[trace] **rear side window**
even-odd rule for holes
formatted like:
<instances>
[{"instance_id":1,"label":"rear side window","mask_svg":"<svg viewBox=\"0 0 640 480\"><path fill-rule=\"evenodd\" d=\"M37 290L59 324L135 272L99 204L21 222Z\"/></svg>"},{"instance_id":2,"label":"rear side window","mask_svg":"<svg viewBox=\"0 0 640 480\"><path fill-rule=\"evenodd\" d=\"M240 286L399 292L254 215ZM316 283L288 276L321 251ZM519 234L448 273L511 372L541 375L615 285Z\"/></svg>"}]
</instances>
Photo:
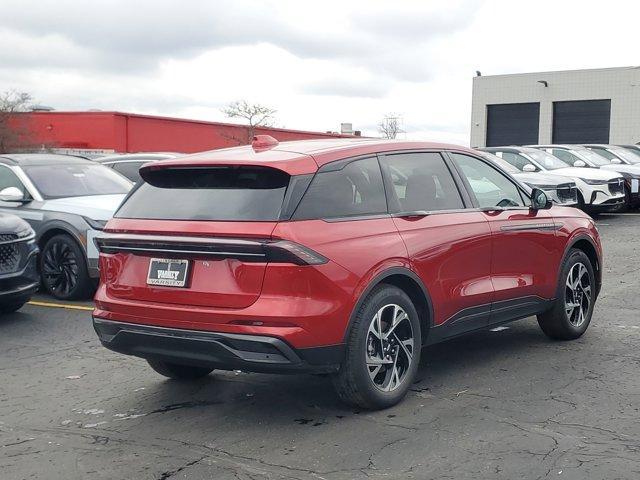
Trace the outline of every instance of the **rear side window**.
<instances>
[{"instance_id":1,"label":"rear side window","mask_svg":"<svg viewBox=\"0 0 640 480\"><path fill-rule=\"evenodd\" d=\"M167 168L148 172L146 177L147 183L141 184L122 206L115 216L119 218L184 220L233 221L274 221L279 219L285 194L290 178L288 174L276 169L265 167L226 166L211 168Z\"/></svg>"},{"instance_id":2,"label":"rear side window","mask_svg":"<svg viewBox=\"0 0 640 480\"><path fill-rule=\"evenodd\" d=\"M293 217L294 220L346 217L388 213L381 173L377 159L373 157L360 160L353 161L340 170L334 171L321 171L316 174Z\"/></svg>"},{"instance_id":3,"label":"rear side window","mask_svg":"<svg viewBox=\"0 0 640 480\"><path fill-rule=\"evenodd\" d=\"M384 156L381 160L382 165L393 188L388 188L390 208L392 212L431 211L462 209L464 205L452 176L441 155L437 153L409 153Z\"/></svg>"}]
</instances>

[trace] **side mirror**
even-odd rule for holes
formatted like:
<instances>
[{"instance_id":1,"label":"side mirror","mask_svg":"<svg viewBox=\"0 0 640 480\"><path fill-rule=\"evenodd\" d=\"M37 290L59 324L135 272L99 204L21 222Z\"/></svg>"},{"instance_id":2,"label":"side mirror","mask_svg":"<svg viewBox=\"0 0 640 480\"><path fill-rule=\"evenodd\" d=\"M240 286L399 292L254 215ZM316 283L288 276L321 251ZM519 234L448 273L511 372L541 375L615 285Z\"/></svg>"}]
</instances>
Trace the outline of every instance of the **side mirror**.
<instances>
[{"instance_id":1,"label":"side mirror","mask_svg":"<svg viewBox=\"0 0 640 480\"><path fill-rule=\"evenodd\" d=\"M26 201L24 194L19 188L15 187L7 187L0 191L0 201L6 202L25 203Z\"/></svg>"},{"instance_id":2,"label":"side mirror","mask_svg":"<svg viewBox=\"0 0 640 480\"><path fill-rule=\"evenodd\" d=\"M537 188L533 188L531 196L532 206L530 207L534 210L548 209L551 208L552 204L551 200L547 197L546 193L542 190Z\"/></svg>"},{"instance_id":3,"label":"side mirror","mask_svg":"<svg viewBox=\"0 0 640 480\"><path fill-rule=\"evenodd\" d=\"M537 170L535 166L529 163L523 166L523 172L536 172Z\"/></svg>"},{"instance_id":4,"label":"side mirror","mask_svg":"<svg viewBox=\"0 0 640 480\"><path fill-rule=\"evenodd\" d=\"M587 166L585 162L581 160L576 160L573 165L575 167L581 167L579 168L585 167Z\"/></svg>"},{"instance_id":5,"label":"side mirror","mask_svg":"<svg viewBox=\"0 0 640 480\"><path fill-rule=\"evenodd\" d=\"M622 164L622 161L621 160L617 158L614 158L609 161L613 164Z\"/></svg>"}]
</instances>

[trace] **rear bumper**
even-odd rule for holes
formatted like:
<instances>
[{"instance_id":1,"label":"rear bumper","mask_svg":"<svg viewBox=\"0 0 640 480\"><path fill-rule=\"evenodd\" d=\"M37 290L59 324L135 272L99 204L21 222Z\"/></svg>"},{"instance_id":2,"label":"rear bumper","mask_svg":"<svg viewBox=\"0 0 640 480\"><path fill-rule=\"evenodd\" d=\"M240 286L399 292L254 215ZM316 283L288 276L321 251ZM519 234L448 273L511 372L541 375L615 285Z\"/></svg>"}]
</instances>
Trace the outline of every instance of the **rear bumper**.
<instances>
[{"instance_id":1,"label":"rear bumper","mask_svg":"<svg viewBox=\"0 0 640 480\"><path fill-rule=\"evenodd\" d=\"M179 364L199 366L225 370L238 370L267 373L327 373L338 369L344 355L344 345L337 345L299 349L295 349L282 340L274 337L169 328L113 321L93 316L93 325L102 344L107 348L116 352L148 359L156 359Z\"/></svg>"}]
</instances>

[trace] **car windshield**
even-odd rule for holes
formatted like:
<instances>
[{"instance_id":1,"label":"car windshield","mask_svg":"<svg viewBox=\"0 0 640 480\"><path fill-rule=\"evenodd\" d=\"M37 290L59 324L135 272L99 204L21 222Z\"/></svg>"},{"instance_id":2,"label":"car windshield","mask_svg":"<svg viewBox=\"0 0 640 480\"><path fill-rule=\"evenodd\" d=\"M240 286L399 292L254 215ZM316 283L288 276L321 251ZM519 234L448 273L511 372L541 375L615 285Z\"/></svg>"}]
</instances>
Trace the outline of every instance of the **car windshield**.
<instances>
[{"instance_id":1,"label":"car windshield","mask_svg":"<svg viewBox=\"0 0 640 480\"><path fill-rule=\"evenodd\" d=\"M611 163L609 160L595 152L592 151L586 148L583 149L573 150L572 151L575 155L583 158L587 161L597 166L601 166L610 165Z\"/></svg>"},{"instance_id":2,"label":"car windshield","mask_svg":"<svg viewBox=\"0 0 640 480\"><path fill-rule=\"evenodd\" d=\"M622 148L612 149L612 152L624 160L629 162L633 164L637 164L640 163L640 152L636 153L633 151Z\"/></svg>"},{"instance_id":3,"label":"car windshield","mask_svg":"<svg viewBox=\"0 0 640 480\"><path fill-rule=\"evenodd\" d=\"M556 157L546 152L539 150L528 150L523 152L547 170L554 170L563 168L567 168L570 166L568 164Z\"/></svg>"},{"instance_id":4,"label":"car windshield","mask_svg":"<svg viewBox=\"0 0 640 480\"><path fill-rule=\"evenodd\" d=\"M132 188L132 183L122 176L105 166L94 164L53 164L49 165L40 165L24 166L23 170L33 183L44 199L51 199L69 197L116 194L125 194Z\"/></svg>"}]
</instances>

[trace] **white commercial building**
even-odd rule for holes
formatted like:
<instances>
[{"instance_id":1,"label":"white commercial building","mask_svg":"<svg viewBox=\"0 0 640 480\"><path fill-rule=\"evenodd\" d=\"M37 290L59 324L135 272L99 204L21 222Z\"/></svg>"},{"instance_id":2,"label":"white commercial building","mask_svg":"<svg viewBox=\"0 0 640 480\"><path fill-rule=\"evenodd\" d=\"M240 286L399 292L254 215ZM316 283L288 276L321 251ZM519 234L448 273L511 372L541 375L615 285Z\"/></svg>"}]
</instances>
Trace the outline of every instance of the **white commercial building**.
<instances>
[{"instance_id":1,"label":"white commercial building","mask_svg":"<svg viewBox=\"0 0 640 480\"><path fill-rule=\"evenodd\" d=\"M473 91L470 146L474 147L558 143L593 143L634 144L640 142L640 67L613 68L483 76L473 77Z\"/></svg>"}]
</instances>

